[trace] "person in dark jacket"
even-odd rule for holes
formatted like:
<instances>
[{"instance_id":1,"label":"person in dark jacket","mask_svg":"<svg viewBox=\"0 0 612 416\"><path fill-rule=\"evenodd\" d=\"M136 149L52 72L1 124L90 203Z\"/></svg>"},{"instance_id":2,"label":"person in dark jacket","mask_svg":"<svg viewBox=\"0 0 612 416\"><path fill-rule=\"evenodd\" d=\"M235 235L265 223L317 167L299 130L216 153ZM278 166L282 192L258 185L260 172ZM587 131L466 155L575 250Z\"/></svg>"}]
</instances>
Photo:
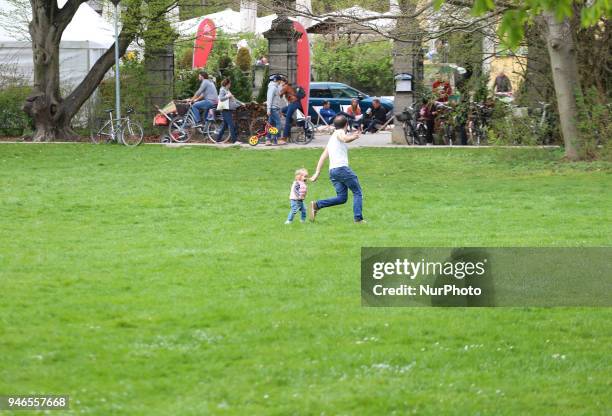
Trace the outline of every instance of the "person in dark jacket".
<instances>
[{"instance_id":1,"label":"person in dark jacket","mask_svg":"<svg viewBox=\"0 0 612 416\"><path fill-rule=\"evenodd\" d=\"M300 101L297 96L296 92L294 88L288 81L285 77L281 81L281 85L280 96L287 101L288 105L281 109L281 113L285 115L285 122L282 139L280 140L289 141L291 135L291 131L293 116L298 109L303 112Z\"/></svg>"},{"instance_id":2,"label":"person in dark jacket","mask_svg":"<svg viewBox=\"0 0 612 416\"><path fill-rule=\"evenodd\" d=\"M323 102L323 109L322 107L320 111L320 115L324 120L327 125L330 125L337 114L335 110L331 109L331 105L329 101L328 102L327 100Z\"/></svg>"},{"instance_id":3,"label":"person in dark jacket","mask_svg":"<svg viewBox=\"0 0 612 416\"><path fill-rule=\"evenodd\" d=\"M427 98L423 98L421 107L419 111L419 118L425 122L427 129L427 135L426 139L428 145L433 145L434 141L433 133L434 129L435 123L436 108L433 102L428 100Z\"/></svg>"},{"instance_id":4,"label":"person in dark jacket","mask_svg":"<svg viewBox=\"0 0 612 416\"><path fill-rule=\"evenodd\" d=\"M364 117L362 124L364 132L376 132L380 126L385 124L387 120L387 111L381 103L379 99L374 99L372 102L372 106L366 113L366 117Z\"/></svg>"}]
</instances>

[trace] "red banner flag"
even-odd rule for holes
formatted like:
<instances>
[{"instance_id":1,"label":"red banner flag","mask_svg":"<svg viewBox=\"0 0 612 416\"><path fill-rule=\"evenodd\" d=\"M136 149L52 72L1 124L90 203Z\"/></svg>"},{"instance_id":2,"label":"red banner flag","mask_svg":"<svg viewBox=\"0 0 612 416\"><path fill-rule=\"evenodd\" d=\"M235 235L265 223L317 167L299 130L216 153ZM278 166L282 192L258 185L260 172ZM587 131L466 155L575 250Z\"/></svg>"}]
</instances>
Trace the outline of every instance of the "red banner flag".
<instances>
[{"instance_id":1,"label":"red banner flag","mask_svg":"<svg viewBox=\"0 0 612 416\"><path fill-rule=\"evenodd\" d=\"M293 23L294 29L303 35L297 40L297 65L296 84L304 88L306 94L305 98L301 100L302 108L306 115L308 115L309 109L309 98L311 74L310 57L310 46L307 32L303 26L299 22L295 21Z\"/></svg>"},{"instance_id":2,"label":"red banner flag","mask_svg":"<svg viewBox=\"0 0 612 416\"><path fill-rule=\"evenodd\" d=\"M193 69L206 67L207 60L212 49L216 36L216 28L214 22L206 17L199 25L195 41L193 57Z\"/></svg>"}]
</instances>

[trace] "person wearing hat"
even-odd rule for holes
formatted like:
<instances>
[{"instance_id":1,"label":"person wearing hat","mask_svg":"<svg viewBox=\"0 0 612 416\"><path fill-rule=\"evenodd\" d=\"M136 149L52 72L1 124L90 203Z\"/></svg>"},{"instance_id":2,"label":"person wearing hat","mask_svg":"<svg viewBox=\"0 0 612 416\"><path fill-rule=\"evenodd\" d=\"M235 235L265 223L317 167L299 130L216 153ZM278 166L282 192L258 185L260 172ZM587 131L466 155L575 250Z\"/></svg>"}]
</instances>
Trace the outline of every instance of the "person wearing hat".
<instances>
[{"instance_id":1,"label":"person wearing hat","mask_svg":"<svg viewBox=\"0 0 612 416\"><path fill-rule=\"evenodd\" d=\"M275 74L270 77L267 92L267 103L266 101L268 119L269 123L280 131L281 127L281 107L282 105L280 93L281 89L280 83L283 78L280 74ZM266 146L270 146L272 144L286 144L285 140L278 141L278 132L275 134L268 134L266 142Z\"/></svg>"}]
</instances>

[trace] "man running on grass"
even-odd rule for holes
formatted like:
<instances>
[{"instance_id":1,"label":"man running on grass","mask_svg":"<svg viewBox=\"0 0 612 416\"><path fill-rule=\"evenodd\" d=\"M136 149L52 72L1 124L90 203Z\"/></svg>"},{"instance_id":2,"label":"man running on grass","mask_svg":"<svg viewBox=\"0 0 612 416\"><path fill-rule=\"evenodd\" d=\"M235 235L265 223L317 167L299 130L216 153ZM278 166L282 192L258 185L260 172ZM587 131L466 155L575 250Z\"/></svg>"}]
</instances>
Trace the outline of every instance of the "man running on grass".
<instances>
[{"instance_id":1,"label":"man running on grass","mask_svg":"<svg viewBox=\"0 0 612 416\"><path fill-rule=\"evenodd\" d=\"M354 221L357 223L364 223L362 212L362 193L358 178L348 165L348 148L347 144L359 138L360 136L359 131L349 135L347 133L348 121L344 115L335 116L333 123L335 130L329 141L318 162L315 173L310 179L313 182L317 180L319 176L326 159L329 158L329 173L330 179L336 191L337 196L325 200L311 201L309 208L309 216L311 221L314 221L318 211L324 208L346 203L348 196L348 188L352 191L354 200L353 201Z\"/></svg>"}]
</instances>

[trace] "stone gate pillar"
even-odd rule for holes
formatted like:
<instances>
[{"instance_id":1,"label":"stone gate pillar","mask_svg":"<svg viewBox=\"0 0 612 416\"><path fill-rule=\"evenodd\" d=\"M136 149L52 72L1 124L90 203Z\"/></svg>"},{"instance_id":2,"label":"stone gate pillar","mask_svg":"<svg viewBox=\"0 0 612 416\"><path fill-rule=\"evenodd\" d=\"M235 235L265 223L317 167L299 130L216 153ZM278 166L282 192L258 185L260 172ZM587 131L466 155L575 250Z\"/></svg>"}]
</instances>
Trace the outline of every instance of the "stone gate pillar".
<instances>
[{"instance_id":1,"label":"stone gate pillar","mask_svg":"<svg viewBox=\"0 0 612 416\"><path fill-rule=\"evenodd\" d=\"M276 9L278 16L272 23L271 29L263 34L268 41L269 50L268 54L269 66L269 73L274 74L279 73L287 76L291 83L296 83L297 57L297 41L302 34L294 30L293 23L287 16L287 11L295 8L295 1L282 2L278 1Z\"/></svg>"},{"instance_id":2,"label":"stone gate pillar","mask_svg":"<svg viewBox=\"0 0 612 416\"><path fill-rule=\"evenodd\" d=\"M394 111L396 114L402 111L406 107L412 107L418 111L418 103L416 97L416 93L422 91L423 85L423 58L421 40L418 35L419 29L417 20L413 18L401 17L397 19L395 33L395 37L402 40L393 40L393 64L394 74L407 73L412 74L412 92L394 92L395 97L394 104ZM398 144L406 144L403 128L400 123L396 123L392 133L392 142ZM402 12L405 16L413 14L416 6L410 1L403 0L398 2Z\"/></svg>"}]
</instances>

